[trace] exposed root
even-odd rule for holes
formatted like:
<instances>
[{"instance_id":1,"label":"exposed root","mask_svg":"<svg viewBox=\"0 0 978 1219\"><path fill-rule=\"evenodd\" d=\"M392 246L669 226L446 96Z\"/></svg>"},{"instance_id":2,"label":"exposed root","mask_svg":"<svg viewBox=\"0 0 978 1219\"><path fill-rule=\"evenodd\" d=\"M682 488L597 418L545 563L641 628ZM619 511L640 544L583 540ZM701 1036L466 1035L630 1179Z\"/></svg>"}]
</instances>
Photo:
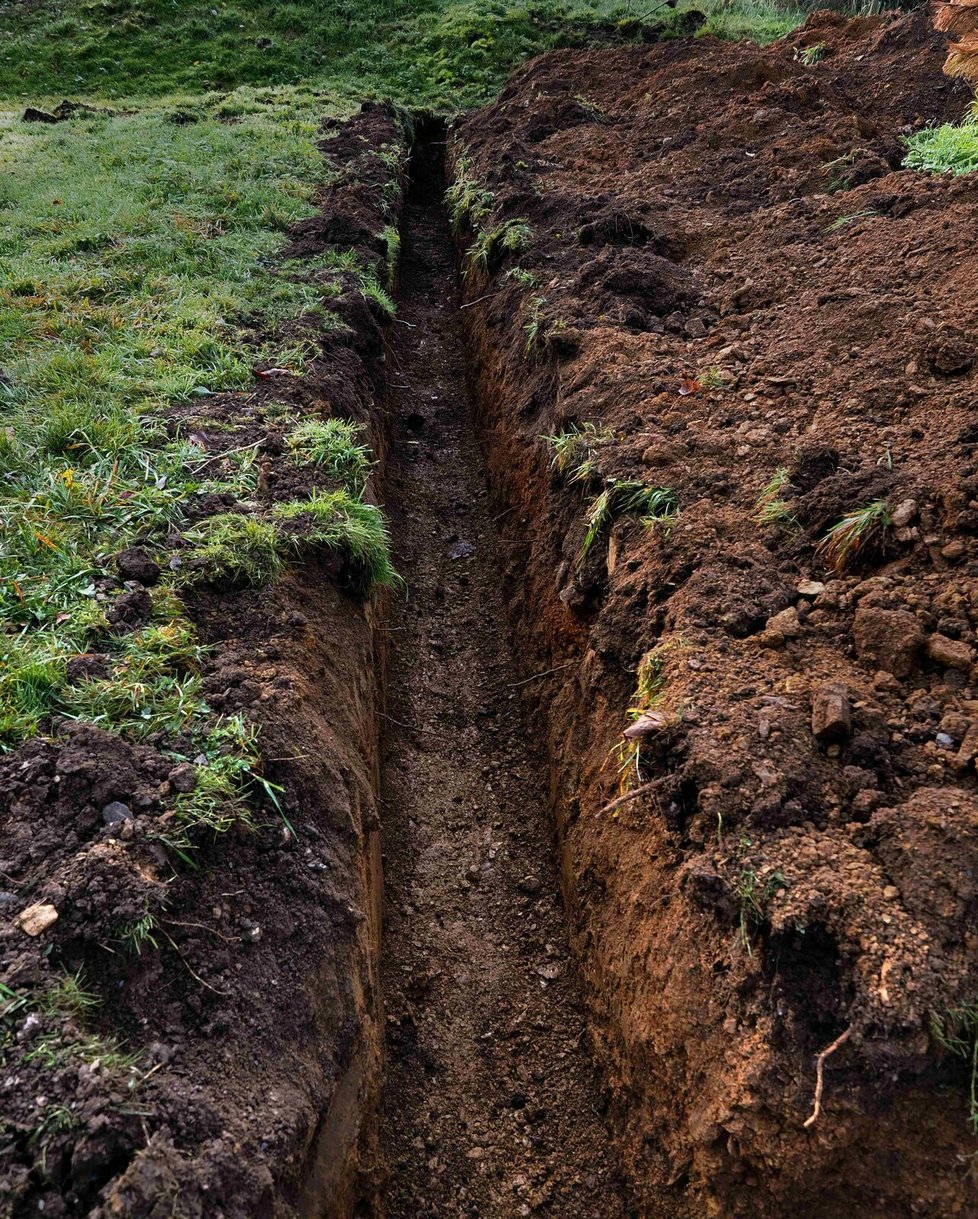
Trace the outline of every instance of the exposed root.
<instances>
[{"instance_id":1,"label":"exposed root","mask_svg":"<svg viewBox=\"0 0 978 1219\"><path fill-rule=\"evenodd\" d=\"M613 811L641 795L646 793L653 789L656 782L652 781L639 786L616 798L601 809L599 815L603 815Z\"/></svg>"},{"instance_id":2,"label":"exposed root","mask_svg":"<svg viewBox=\"0 0 978 1219\"><path fill-rule=\"evenodd\" d=\"M816 1085L812 1115L802 1124L806 1129L812 1127L820 1116L824 1082L824 1062L841 1047L850 1037L852 1030L851 1025L817 1056L816 1071Z\"/></svg>"}]
</instances>

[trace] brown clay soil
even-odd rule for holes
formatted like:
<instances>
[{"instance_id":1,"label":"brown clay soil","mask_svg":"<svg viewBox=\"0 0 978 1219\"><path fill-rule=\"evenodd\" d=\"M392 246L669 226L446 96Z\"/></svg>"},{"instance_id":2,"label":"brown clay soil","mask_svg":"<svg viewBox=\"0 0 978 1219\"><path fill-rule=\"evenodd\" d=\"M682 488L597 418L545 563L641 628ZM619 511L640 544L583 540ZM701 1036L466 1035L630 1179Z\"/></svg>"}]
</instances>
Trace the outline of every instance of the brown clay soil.
<instances>
[{"instance_id":1,"label":"brown clay soil","mask_svg":"<svg viewBox=\"0 0 978 1219\"><path fill-rule=\"evenodd\" d=\"M975 380L978 371L978 280L974 253L976 181L903 171L903 136L925 123L960 119L969 97L940 73L946 47L921 14L857 19L818 13L788 41L765 49L704 39L638 49L550 53L517 71L497 102L460 123L452 136L455 168L495 195L483 228L525 219L533 235L518 256L490 242L487 272L469 275L466 316L496 511L510 513L503 591L526 672L558 671L525 689L549 753L574 935L640 1213L661 1216L937 1216L978 1214L967 1100L972 1031L962 1031L962 1057L942 1048L933 1021L973 1010L978 987L978 792L978 575ZM673 491L679 515L653 527L622 511L582 560L585 511L616 478ZM893 521L837 571L818 544L844 515L884 499ZM576 482L553 467L549 436L589 424L599 429L590 471ZM649 712L630 771L619 777L616 755L632 707ZM760 520L759 496L781 469L775 520ZM822 1111L813 1123L817 1055L843 1038L825 1063ZM530 287L507 275L516 263L534 277ZM806 65L798 50L819 44L821 58ZM629 785L637 795L607 807Z\"/></svg>"},{"instance_id":2,"label":"brown clay soil","mask_svg":"<svg viewBox=\"0 0 978 1219\"><path fill-rule=\"evenodd\" d=\"M546 1212L573 1219L622 1219L628 1214L611 1141L602 1116L603 1092L592 1068L578 981L567 941L548 803L545 758L521 720L519 691L523 680L509 648L499 584L513 519L490 512L466 380L452 243L444 209L436 143L424 142L414 156L414 189L406 205L399 314L390 352L392 443L387 498L406 595L392 606L382 796L386 908L382 977L387 1023L387 1060L380 1135L386 1170L388 1219L500 1219Z\"/></svg>"}]
</instances>

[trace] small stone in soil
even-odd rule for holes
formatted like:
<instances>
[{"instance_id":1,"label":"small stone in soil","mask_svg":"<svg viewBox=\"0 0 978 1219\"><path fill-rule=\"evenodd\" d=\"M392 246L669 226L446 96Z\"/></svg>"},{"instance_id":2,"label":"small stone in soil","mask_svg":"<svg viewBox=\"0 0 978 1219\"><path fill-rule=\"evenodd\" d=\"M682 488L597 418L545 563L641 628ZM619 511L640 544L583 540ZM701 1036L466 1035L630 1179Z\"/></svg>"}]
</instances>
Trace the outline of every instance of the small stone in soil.
<instances>
[{"instance_id":1,"label":"small stone in soil","mask_svg":"<svg viewBox=\"0 0 978 1219\"><path fill-rule=\"evenodd\" d=\"M185 762L176 766L168 775L168 780L174 791L185 794L193 791L196 786L197 780L196 768L190 762Z\"/></svg>"},{"instance_id":2,"label":"small stone in soil","mask_svg":"<svg viewBox=\"0 0 978 1219\"><path fill-rule=\"evenodd\" d=\"M542 887L539 877L531 874L523 878L519 883L518 887L521 892L529 896L533 896L539 893Z\"/></svg>"},{"instance_id":3,"label":"small stone in soil","mask_svg":"<svg viewBox=\"0 0 978 1219\"><path fill-rule=\"evenodd\" d=\"M133 818L133 814L129 806L119 801L113 801L103 807L101 814L104 824L109 825L115 825Z\"/></svg>"},{"instance_id":4,"label":"small stone in soil","mask_svg":"<svg viewBox=\"0 0 978 1219\"><path fill-rule=\"evenodd\" d=\"M475 552L475 546L471 543L462 539L449 549L449 556L452 560L456 560L471 557Z\"/></svg>"},{"instance_id":5,"label":"small stone in soil","mask_svg":"<svg viewBox=\"0 0 978 1219\"><path fill-rule=\"evenodd\" d=\"M31 937L36 937L56 922L59 916L57 909L49 903L37 903L25 908L17 918L17 923L21 930Z\"/></svg>"}]
</instances>

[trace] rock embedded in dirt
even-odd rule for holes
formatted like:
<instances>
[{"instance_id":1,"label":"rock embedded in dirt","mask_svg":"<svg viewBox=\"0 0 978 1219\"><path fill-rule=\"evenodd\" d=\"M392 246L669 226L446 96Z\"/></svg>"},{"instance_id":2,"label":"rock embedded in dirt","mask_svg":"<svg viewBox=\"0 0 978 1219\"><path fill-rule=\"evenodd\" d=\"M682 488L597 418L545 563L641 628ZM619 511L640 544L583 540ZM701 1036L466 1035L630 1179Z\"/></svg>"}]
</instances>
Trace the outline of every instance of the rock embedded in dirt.
<instances>
[{"instance_id":1,"label":"rock embedded in dirt","mask_svg":"<svg viewBox=\"0 0 978 1219\"><path fill-rule=\"evenodd\" d=\"M907 499L902 501L895 507L891 513L891 519L894 526L899 527L904 527L909 525L911 521L917 513L917 503L912 499Z\"/></svg>"},{"instance_id":2,"label":"rock embedded in dirt","mask_svg":"<svg viewBox=\"0 0 978 1219\"><path fill-rule=\"evenodd\" d=\"M45 903L38 903L29 906L21 912L17 919L17 924L28 936L35 937L40 935L57 921L60 914L53 904Z\"/></svg>"},{"instance_id":3,"label":"rock embedded in dirt","mask_svg":"<svg viewBox=\"0 0 978 1219\"><path fill-rule=\"evenodd\" d=\"M914 614L906 610L889 610L860 604L854 616L853 633L857 655L865 663L876 667L898 678L906 678L913 672L923 647L924 637L919 623Z\"/></svg>"},{"instance_id":4,"label":"rock embedded in dirt","mask_svg":"<svg viewBox=\"0 0 978 1219\"><path fill-rule=\"evenodd\" d=\"M129 806L119 801L113 801L102 807L101 816L105 825L110 826L116 825L133 819L133 813Z\"/></svg>"},{"instance_id":5,"label":"rock embedded in dirt","mask_svg":"<svg viewBox=\"0 0 978 1219\"><path fill-rule=\"evenodd\" d=\"M830 685L816 691L813 697L811 725L814 736L823 743L838 743L850 738L852 730L852 711L848 692L843 686Z\"/></svg>"},{"instance_id":6,"label":"rock embedded in dirt","mask_svg":"<svg viewBox=\"0 0 978 1219\"><path fill-rule=\"evenodd\" d=\"M927 638L927 654L930 659L946 668L969 671L974 659L974 650L963 641L952 639L941 634L933 634Z\"/></svg>"},{"instance_id":7,"label":"rock embedded in dirt","mask_svg":"<svg viewBox=\"0 0 978 1219\"><path fill-rule=\"evenodd\" d=\"M768 619L759 639L762 645L771 648L783 647L787 641L798 637L802 632L803 628L799 618L798 611L795 606L789 606Z\"/></svg>"},{"instance_id":8,"label":"rock embedded in dirt","mask_svg":"<svg viewBox=\"0 0 978 1219\"><path fill-rule=\"evenodd\" d=\"M167 776L168 782L174 791L183 794L191 793L197 785L197 769L191 762L183 762L172 769Z\"/></svg>"},{"instance_id":9,"label":"rock embedded in dirt","mask_svg":"<svg viewBox=\"0 0 978 1219\"><path fill-rule=\"evenodd\" d=\"M541 891L542 883L539 877L533 874L530 874L522 878L518 886L521 892L528 896L535 896Z\"/></svg>"},{"instance_id":10,"label":"rock embedded in dirt","mask_svg":"<svg viewBox=\"0 0 978 1219\"><path fill-rule=\"evenodd\" d=\"M796 591L804 597L816 597L825 591L826 585L820 581L810 580L802 580L796 586Z\"/></svg>"},{"instance_id":11,"label":"rock embedded in dirt","mask_svg":"<svg viewBox=\"0 0 978 1219\"><path fill-rule=\"evenodd\" d=\"M136 546L120 552L116 557L116 565L122 580L133 580L145 586L152 586L158 582L161 572L160 566L155 562L144 548Z\"/></svg>"}]
</instances>

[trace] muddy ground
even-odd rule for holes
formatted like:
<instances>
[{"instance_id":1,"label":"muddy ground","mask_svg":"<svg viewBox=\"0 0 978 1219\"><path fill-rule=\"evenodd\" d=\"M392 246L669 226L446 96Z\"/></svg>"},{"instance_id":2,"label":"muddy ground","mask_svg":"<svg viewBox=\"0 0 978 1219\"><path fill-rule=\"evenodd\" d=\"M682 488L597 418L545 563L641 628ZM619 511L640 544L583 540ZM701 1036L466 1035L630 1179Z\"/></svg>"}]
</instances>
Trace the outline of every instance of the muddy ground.
<instances>
[{"instance_id":1,"label":"muddy ground","mask_svg":"<svg viewBox=\"0 0 978 1219\"><path fill-rule=\"evenodd\" d=\"M645 49L549 54L517 71L498 101L454 130L455 169L495 195L484 227L525 220L533 234L522 254L490 246L489 271L468 276L466 310L496 505L509 511L513 545L503 589L527 671L560 671L526 688L550 752L567 899L642 1214L823 1217L976 1214L966 1060L942 1047L934 1026L957 1009L966 1026L976 992L976 800L978 571L974 399L978 333L974 181L902 172L903 137L923 123L960 119L969 97L940 73L946 48L921 15L844 20L819 13L787 41L764 50L700 40ZM673 491L679 515L652 527L624 512L582 559L585 511L616 478ZM842 517L884 499L891 520L834 571L821 539ZM577 482L553 467L552 435L595 424L591 472ZM617 749L631 723L641 750L620 776ZM821 1111L814 1123L817 1055L839 1041L825 1062ZM762 521L763 493L778 471L776 505Z\"/></svg>"},{"instance_id":2,"label":"muddy ground","mask_svg":"<svg viewBox=\"0 0 978 1219\"><path fill-rule=\"evenodd\" d=\"M579 980L568 950L546 786L546 757L521 720L519 695L525 679L509 647L499 583L510 538L508 516L490 510L467 378L453 247L442 197L444 140L434 131L416 145L404 218L399 311L389 351L392 436L387 491L398 568L407 583L407 595L391 603L381 801L386 913L381 977L387 1021L387 1057L380 1129L387 1219L494 1219L550 1212L571 1219L620 1219L628 1213L627 1192L605 1118L606 1094L592 1062Z\"/></svg>"}]
</instances>

